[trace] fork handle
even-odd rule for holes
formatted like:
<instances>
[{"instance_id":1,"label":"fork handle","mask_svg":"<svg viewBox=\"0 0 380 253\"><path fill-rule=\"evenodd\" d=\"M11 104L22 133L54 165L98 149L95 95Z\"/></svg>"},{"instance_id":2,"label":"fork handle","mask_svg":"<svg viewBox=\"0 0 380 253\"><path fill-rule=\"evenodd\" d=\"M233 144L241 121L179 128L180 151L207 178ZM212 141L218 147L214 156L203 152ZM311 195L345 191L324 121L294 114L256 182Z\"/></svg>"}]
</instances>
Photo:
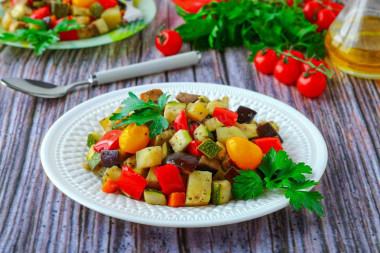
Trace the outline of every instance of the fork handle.
<instances>
[{"instance_id":1,"label":"fork handle","mask_svg":"<svg viewBox=\"0 0 380 253\"><path fill-rule=\"evenodd\" d=\"M201 56L200 52L196 51L192 51L190 52L162 58L141 63L139 63L123 67L121 67L95 73L92 77L93 84L98 85L115 82L147 75L158 73L181 68L197 64L200 60Z\"/></svg>"}]
</instances>

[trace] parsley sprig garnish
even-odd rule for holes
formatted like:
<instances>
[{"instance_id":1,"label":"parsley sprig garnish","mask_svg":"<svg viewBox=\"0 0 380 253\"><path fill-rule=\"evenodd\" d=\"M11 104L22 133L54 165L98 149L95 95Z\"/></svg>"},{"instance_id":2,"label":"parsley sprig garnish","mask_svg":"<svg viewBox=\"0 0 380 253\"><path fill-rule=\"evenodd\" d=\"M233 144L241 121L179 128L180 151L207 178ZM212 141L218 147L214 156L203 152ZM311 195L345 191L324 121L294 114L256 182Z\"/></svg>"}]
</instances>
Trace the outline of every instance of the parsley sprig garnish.
<instances>
[{"instance_id":1,"label":"parsley sprig garnish","mask_svg":"<svg viewBox=\"0 0 380 253\"><path fill-rule=\"evenodd\" d=\"M157 104L152 101L146 102L140 99L133 93L129 91L129 97L121 103L124 105L118 113L114 113L110 118L114 123L113 128L135 123L137 125L142 125L147 124L150 131L150 138L152 138L159 134L163 132L163 130L168 128L169 124L162 114L162 112L170 96L171 95L163 94L158 98Z\"/></svg>"},{"instance_id":2,"label":"parsley sprig garnish","mask_svg":"<svg viewBox=\"0 0 380 253\"><path fill-rule=\"evenodd\" d=\"M21 42L25 41L30 43L34 48L35 54L40 55L52 45L57 43L60 39L59 32L63 32L78 29L84 26L83 25L77 24L75 20L69 20L65 19L58 24L52 29L48 29L46 25L42 20L32 19L28 17L20 18L22 21L39 26L42 29L18 29L12 33L0 33L0 41Z\"/></svg>"},{"instance_id":3,"label":"parsley sprig garnish","mask_svg":"<svg viewBox=\"0 0 380 253\"><path fill-rule=\"evenodd\" d=\"M318 184L318 182L307 179L304 174L312 174L312 170L311 167L303 163L294 163L289 157L285 151L281 150L277 152L272 148L263 158L261 163L257 169L265 175L263 180L255 171L249 170L239 170L240 175L235 177L232 192L234 197L238 199L245 199L245 200L257 198L263 194L265 190L284 189L285 197L290 199L290 203L297 211L304 207L315 212L320 216L325 216L322 205L318 200L323 199L323 196L319 192L313 191L300 191L302 190Z\"/></svg>"},{"instance_id":4,"label":"parsley sprig garnish","mask_svg":"<svg viewBox=\"0 0 380 253\"><path fill-rule=\"evenodd\" d=\"M210 48L222 51L229 47L238 47L243 45L249 49L252 53L249 59L251 62L258 51L266 48L270 48L282 51L291 48L302 51L306 51L307 57L315 56L319 58L323 58L326 51L324 45L324 33L316 33L318 25L309 23L305 18L302 9L297 6L301 1L295 1L294 6L287 6L286 1L230 0L229 1L213 2L204 6L197 14L190 14L179 8L178 9L178 15L184 19L185 23L175 29L179 32L184 41L192 42L196 50L206 50Z\"/></svg>"}]
</instances>

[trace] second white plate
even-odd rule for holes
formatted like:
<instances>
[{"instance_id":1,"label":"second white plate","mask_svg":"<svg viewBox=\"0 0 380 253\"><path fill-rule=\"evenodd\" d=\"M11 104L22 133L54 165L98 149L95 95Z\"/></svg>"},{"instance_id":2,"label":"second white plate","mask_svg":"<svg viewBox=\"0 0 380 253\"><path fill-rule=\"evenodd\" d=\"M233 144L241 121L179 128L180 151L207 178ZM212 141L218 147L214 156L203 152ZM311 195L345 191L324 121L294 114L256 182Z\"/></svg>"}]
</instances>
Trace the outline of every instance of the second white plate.
<instances>
[{"instance_id":1,"label":"second white plate","mask_svg":"<svg viewBox=\"0 0 380 253\"><path fill-rule=\"evenodd\" d=\"M112 92L92 99L77 106L66 113L50 128L43 141L41 148L41 158L44 169L49 178L63 193L86 207L107 215L133 222L151 225L169 227L203 227L230 224L253 219L276 211L288 205L289 201L281 194L275 191L267 192L261 197L255 200L243 201L234 200L225 205L213 206L172 208L167 206L154 206L119 195L102 193L101 188L101 183L96 176L82 168L81 163L85 162L85 156L87 152L86 141L88 133L100 130L99 120L109 115L120 105L121 101L127 98L130 91L139 94L154 88L161 89L172 96L172 100L180 92L204 95L212 99L220 98L227 95L230 99L230 107L235 111L240 104L258 111L256 121L271 120L277 122L280 128L280 134L284 140L283 147L295 162L304 162L313 168L313 174L309 177L316 181L320 179L326 167L328 154L325 142L319 131L308 119L295 109L277 100L255 92L233 87L203 83L182 82L184 83L166 83L138 86Z\"/></svg>"}]
</instances>

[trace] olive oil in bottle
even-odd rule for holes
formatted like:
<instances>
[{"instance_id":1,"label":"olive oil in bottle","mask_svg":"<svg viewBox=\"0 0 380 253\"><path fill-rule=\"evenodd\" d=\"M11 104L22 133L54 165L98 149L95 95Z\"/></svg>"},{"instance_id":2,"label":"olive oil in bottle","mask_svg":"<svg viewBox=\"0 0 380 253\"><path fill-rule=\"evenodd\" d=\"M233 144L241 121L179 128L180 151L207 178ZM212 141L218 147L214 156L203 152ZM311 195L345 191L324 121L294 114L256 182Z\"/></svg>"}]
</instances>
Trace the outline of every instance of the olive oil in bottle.
<instances>
[{"instance_id":1,"label":"olive oil in bottle","mask_svg":"<svg viewBox=\"0 0 380 253\"><path fill-rule=\"evenodd\" d=\"M325 38L325 45L332 61L338 68L347 73L359 77L374 79L380 79L380 0L352 0L344 9L329 28Z\"/></svg>"}]
</instances>

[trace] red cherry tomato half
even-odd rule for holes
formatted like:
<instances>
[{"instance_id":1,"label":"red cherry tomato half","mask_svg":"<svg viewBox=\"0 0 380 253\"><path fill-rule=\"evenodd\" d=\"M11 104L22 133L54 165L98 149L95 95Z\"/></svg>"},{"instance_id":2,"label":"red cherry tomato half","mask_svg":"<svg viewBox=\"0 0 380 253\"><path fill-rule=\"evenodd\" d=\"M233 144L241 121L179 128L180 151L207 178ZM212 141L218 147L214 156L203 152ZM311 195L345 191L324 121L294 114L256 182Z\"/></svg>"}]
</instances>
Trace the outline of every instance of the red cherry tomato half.
<instances>
[{"instance_id":1,"label":"red cherry tomato half","mask_svg":"<svg viewBox=\"0 0 380 253\"><path fill-rule=\"evenodd\" d=\"M335 19L337 17L338 13L334 11L324 8L317 12L317 19L315 23L319 26L318 27L317 31L327 30Z\"/></svg>"},{"instance_id":2,"label":"red cherry tomato half","mask_svg":"<svg viewBox=\"0 0 380 253\"><path fill-rule=\"evenodd\" d=\"M300 66L298 62L294 61L290 61L286 58L282 60L279 60L274 69L274 75L278 81L284 84L289 85L290 85L296 82L300 74Z\"/></svg>"},{"instance_id":3,"label":"red cherry tomato half","mask_svg":"<svg viewBox=\"0 0 380 253\"><path fill-rule=\"evenodd\" d=\"M155 40L155 44L158 50L164 54L165 56L169 56L177 54L181 49L183 43L180 34L173 30L164 30L159 33Z\"/></svg>"},{"instance_id":4,"label":"red cherry tomato half","mask_svg":"<svg viewBox=\"0 0 380 253\"><path fill-rule=\"evenodd\" d=\"M256 54L256 55L254 59L254 63L257 70L262 73L265 74L272 74L275 66L278 60L278 59L277 55L275 51L271 49L265 49L260 51Z\"/></svg>"},{"instance_id":5,"label":"red cherry tomato half","mask_svg":"<svg viewBox=\"0 0 380 253\"><path fill-rule=\"evenodd\" d=\"M297 83L297 87L300 93L305 96L311 98L317 97L321 95L324 91L326 87L326 76L319 72L314 70L310 70L308 74L304 73L302 73L298 79Z\"/></svg>"},{"instance_id":6,"label":"red cherry tomato half","mask_svg":"<svg viewBox=\"0 0 380 253\"><path fill-rule=\"evenodd\" d=\"M308 62L310 62L317 66L324 65L327 69L328 67L327 63L322 60L318 60L314 58L310 59L310 58L305 60ZM304 63L302 63L301 66L301 72L306 72L307 70L311 68L312 67Z\"/></svg>"}]
</instances>

